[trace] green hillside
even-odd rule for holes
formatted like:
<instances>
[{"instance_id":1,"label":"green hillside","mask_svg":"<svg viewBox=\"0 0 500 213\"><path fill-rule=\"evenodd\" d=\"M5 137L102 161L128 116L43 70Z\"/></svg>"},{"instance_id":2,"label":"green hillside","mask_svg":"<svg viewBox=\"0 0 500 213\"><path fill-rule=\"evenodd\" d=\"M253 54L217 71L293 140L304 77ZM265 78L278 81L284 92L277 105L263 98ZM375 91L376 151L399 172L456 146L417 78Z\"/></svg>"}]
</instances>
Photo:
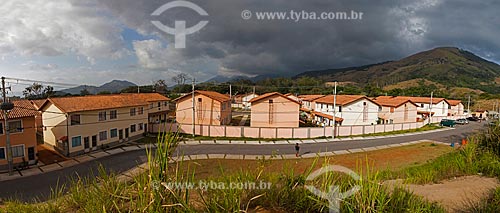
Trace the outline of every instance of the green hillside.
<instances>
[{"instance_id":1,"label":"green hillside","mask_svg":"<svg viewBox=\"0 0 500 213\"><path fill-rule=\"evenodd\" d=\"M494 80L500 76L500 65L494 63L477 56L470 52L452 47L441 47L409 56L398 61L393 61L359 67L355 67L317 71L310 71L295 76L300 77L306 76L320 78L326 81L351 81L364 84L368 83L382 86L393 85L399 82L415 79L425 79L431 81L450 87L463 87L481 90L490 93L500 93L500 87Z\"/></svg>"}]
</instances>

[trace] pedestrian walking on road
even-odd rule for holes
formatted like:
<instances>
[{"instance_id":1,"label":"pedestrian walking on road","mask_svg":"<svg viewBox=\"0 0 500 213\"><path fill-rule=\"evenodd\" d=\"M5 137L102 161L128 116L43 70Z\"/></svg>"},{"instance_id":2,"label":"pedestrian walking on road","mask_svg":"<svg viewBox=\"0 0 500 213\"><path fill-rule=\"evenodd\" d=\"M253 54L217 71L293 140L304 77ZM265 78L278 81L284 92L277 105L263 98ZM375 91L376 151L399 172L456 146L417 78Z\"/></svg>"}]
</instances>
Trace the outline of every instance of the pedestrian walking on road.
<instances>
[{"instance_id":1,"label":"pedestrian walking on road","mask_svg":"<svg viewBox=\"0 0 500 213\"><path fill-rule=\"evenodd\" d=\"M300 149L300 147L298 143L296 143L295 148L296 153L296 157L299 157Z\"/></svg>"}]
</instances>

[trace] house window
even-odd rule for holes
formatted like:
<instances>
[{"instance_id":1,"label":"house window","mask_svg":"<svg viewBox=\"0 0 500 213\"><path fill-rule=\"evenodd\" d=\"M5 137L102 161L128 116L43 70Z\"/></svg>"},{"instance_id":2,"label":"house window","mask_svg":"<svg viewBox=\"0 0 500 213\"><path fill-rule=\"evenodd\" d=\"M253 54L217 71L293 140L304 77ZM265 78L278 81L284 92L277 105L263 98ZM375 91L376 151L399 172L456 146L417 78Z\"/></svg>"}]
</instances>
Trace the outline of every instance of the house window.
<instances>
[{"instance_id":1,"label":"house window","mask_svg":"<svg viewBox=\"0 0 500 213\"><path fill-rule=\"evenodd\" d=\"M394 113L395 109L394 107L390 107L390 113Z\"/></svg>"},{"instance_id":2,"label":"house window","mask_svg":"<svg viewBox=\"0 0 500 213\"><path fill-rule=\"evenodd\" d=\"M110 113L110 117L109 115L110 119L117 119L117 110L111 110Z\"/></svg>"},{"instance_id":3,"label":"house window","mask_svg":"<svg viewBox=\"0 0 500 213\"><path fill-rule=\"evenodd\" d=\"M71 143L72 141L72 147L76 147L81 146L81 138L82 140L81 136L76 136L78 137L72 137Z\"/></svg>"},{"instance_id":4,"label":"house window","mask_svg":"<svg viewBox=\"0 0 500 213\"><path fill-rule=\"evenodd\" d=\"M138 110L138 114L140 115L144 114L144 107L139 107Z\"/></svg>"},{"instance_id":5,"label":"house window","mask_svg":"<svg viewBox=\"0 0 500 213\"><path fill-rule=\"evenodd\" d=\"M164 105L165 107L168 106L168 102L164 102Z\"/></svg>"},{"instance_id":6,"label":"house window","mask_svg":"<svg viewBox=\"0 0 500 213\"><path fill-rule=\"evenodd\" d=\"M13 133L22 132L23 130L22 124L21 120L18 120L14 121L9 121L9 127L10 131L8 132Z\"/></svg>"},{"instance_id":7,"label":"house window","mask_svg":"<svg viewBox=\"0 0 500 213\"><path fill-rule=\"evenodd\" d=\"M4 121L0 122L0 134L4 134L3 122Z\"/></svg>"},{"instance_id":8,"label":"house window","mask_svg":"<svg viewBox=\"0 0 500 213\"><path fill-rule=\"evenodd\" d=\"M130 116L135 116L136 114L136 109L135 108L131 108L130 111Z\"/></svg>"},{"instance_id":9,"label":"house window","mask_svg":"<svg viewBox=\"0 0 500 213\"><path fill-rule=\"evenodd\" d=\"M155 106L154 105L152 102L150 105L150 109L151 109Z\"/></svg>"},{"instance_id":10,"label":"house window","mask_svg":"<svg viewBox=\"0 0 500 213\"><path fill-rule=\"evenodd\" d=\"M424 104L421 104L421 108L424 108Z\"/></svg>"},{"instance_id":11,"label":"house window","mask_svg":"<svg viewBox=\"0 0 500 213\"><path fill-rule=\"evenodd\" d=\"M106 111L102 112L99 112L99 116L98 114L99 117L99 121L105 121L107 116L106 115Z\"/></svg>"},{"instance_id":12,"label":"house window","mask_svg":"<svg viewBox=\"0 0 500 213\"><path fill-rule=\"evenodd\" d=\"M18 145L16 146L12 146L12 157L14 158L18 157L22 157L26 156L24 154L24 145Z\"/></svg>"},{"instance_id":13,"label":"house window","mask_svg":"<svg viewBox=\"0 0 500 213\"><path fill-rule=\"evenodd\" d=\"M339 106L338 112L342 112L342 106Z\"/></svg>"},{"instance_id":14,"label":"house window","mask_svg":"<svg viewBox=\"0 0 500 213\"><path fill-rule=\"evenodd\" d=\"M136 132L136 125L134 124L133 123L130 127L130 131L133 133L134 132Z\"/></svg>"},{"instance_id":15,"label":"house window","mask_svg":"<svg viewBox=\"0 0 500 213\"><path fill-rule=\"evenodd\" d=\"M202 98L198 98L198 102L202 102Z\"/></svg>"},{"instance_id":16,"label":"house window","mask_svg":"<svg viewBox=\"0 0 500 213\"><path fill-rule=\"evenodd\" d=\"M107 140L107 131L103 131L99 132L99 140L102 141Z\"/></svg>"},{"instance_id":17,"label":"house window","mask_svg":"<svg viewBox=\"0 0 500 213\"><path fill-rule=\"evenodd\" d=\"M71 125L80 125L81 123L81 116L77 114L75 115L71 115L70 120L71 118Z\"/></svg>"},{"instance_id":18,"label":"house window","mask_svg":"<svg viewBox=\"0 0 500 213\"><path fill-rule=\"evenodd\" d=\"M143 123L139 123L138 126L138 128L140 131L143 130Z\"/></svg>"},{"instance_id":19,"label":"house window","mask_svg":"<svg viewBox=\"0 0 500 213\"><path fill-rule=\"evenodd\" d=\"M116 128L115 129L111 129L110 132L110 138L114 138L117 137L118 133L116 132L118 132Z\"/></svg>"},{"instance_id":20,"label":"house window","mask_svg":"<svg viewBox=\"0 0 500 213\"><path fill-rule=\"evenodd\" d=\"M161 106L161 102L158 102L157 105L158 108L162 107Z\"/></svg>"},{"instance_id":21,"label":"house window","mask_svg":"<svg viewBox=\"0 0 500 213\"><path fill-rule=\"evenodd\" d=\"M6 159L5 148L1 147L0 148L0 159Z\"/></svg>"}]
</instances>

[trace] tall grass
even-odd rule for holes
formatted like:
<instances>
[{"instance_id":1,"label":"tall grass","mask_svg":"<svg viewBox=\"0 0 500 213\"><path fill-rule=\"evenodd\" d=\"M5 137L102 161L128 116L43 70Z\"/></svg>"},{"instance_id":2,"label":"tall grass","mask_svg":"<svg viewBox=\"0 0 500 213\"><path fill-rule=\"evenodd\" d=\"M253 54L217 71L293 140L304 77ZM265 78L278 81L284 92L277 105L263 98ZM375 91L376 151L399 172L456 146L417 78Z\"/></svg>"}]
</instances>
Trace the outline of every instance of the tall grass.
<instances>
[{"instance_id":1,"label":"tall grass","mask_svg":"<svg viewBox=\"0 0 500 213\"><path fill-rule=\"evenodd\" d=\"M259 160L262 164L256 172L246 172L242 171L225 175L219 178L208 178L203 181L212 181L229 187L231 183L264 182L270 182L269 187L259 188L219 188L215 187L201 188L189 188L173 187L168 183L196 183L194 173L189 164L185 167L182 161L173 162L173 153L176 149L178 138L176 133L158 135L156 150L147 150L149 169L129 182L119 181L114 174L107 174L102 166L98 172L97 178L78 178L73 181L66 195L58 194L54 200L39 204L24 204L17 202L7 202L2 211L11 212L201 212L248 212L261 208L269 210L292 212L327 212L329 208L328 200L317 197L304 186L313 185L322 191L328 191L332 185L338 185L340 191L344 192L356 185L360 186L360 190L352 196L345 199L340 206L341 212L443 212L442 208L436 204L428 202L403 189L390 189L379 183L383 182L381 173L368 169L360 172L362 178L354 180L349 176L339 173L326 173L312 181L306 181L308 177L318 165L326 166L330 164L328 157L321 161L318 157L306 171L298 173L291 168L286 169L280 173L263 173L268 165L265 159ZM474 155L468 157L466 153L463 159L474 159Z\"/></svg>"}]
</instances>

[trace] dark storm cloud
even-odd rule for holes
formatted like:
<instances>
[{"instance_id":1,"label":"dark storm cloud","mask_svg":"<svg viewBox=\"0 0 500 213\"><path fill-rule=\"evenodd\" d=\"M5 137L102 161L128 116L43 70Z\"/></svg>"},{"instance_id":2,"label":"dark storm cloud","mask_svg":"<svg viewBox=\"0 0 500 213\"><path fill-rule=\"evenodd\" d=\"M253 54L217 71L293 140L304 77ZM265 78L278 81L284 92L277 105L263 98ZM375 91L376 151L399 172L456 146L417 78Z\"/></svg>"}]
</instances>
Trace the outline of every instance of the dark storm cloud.
<instances>
[{"instance_id":1,"label":"dark storm cloud","mask_svg":"<svg viewBox=\"0 0 500 213\"><path fill-rule=\"evenodd\" d=\"M365 0L361 1L341 0L329 1L275 0L240 1L228 0L206 1L192 1L208 12L209 17L201 17L192 11L184 9L173 9L159 18L166 25L173 26L173 20L187 20L188 27L206 18L210 23L199 32L187 36L186 49L175 49L183 59L202 58L211 58L219 63L219 71L256 75L273 73L292 74L310 70L360 65L398 59L416 52L440 46L456 46L469 49L480 55L500 62L499 48L500 20L496 14L500 7L492 0L479 2L460 0L384 1ZM156 34L170 43L174 37L164 33L152 26L150 13L167 1L108 0L101 3L129 27L135 29L144 34ZM249 10L253 12L298 11L317 12L356 11L364 13L362 20L301 20L297 22L290 20L256 20L254 15L251 20L242 20L241 15L242 10Z\"/></svg>"}]
</instances>

